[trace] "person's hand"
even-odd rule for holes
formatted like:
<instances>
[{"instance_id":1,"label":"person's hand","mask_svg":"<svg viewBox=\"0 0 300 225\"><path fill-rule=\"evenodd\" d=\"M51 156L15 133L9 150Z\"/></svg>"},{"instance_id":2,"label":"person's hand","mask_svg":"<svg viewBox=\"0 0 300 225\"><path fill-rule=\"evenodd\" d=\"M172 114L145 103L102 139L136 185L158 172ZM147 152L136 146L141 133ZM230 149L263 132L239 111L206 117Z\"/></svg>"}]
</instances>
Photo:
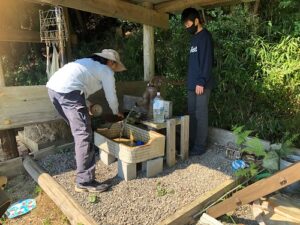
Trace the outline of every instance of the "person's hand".
<instances>
[{"instance_id":1,"label":"person's hand","mask_svg":"<svg viewBox=\"0 0 300 225\"><path fill-rule=\"evenodd\" d=\"M119 117L123 119L124 118L124 114L120 112L116 115Z\"/></svg>"},{"instance_id":2,"label":"person's hand","mask_svg":"<svg viewBox=\"0 0 300 225\"><path fill-rule=\"evenodd\" d=\"M199 85L196 85L195 91L196 95L202 95L204 92L204 87Z\"/></svg>"}]
</instances>

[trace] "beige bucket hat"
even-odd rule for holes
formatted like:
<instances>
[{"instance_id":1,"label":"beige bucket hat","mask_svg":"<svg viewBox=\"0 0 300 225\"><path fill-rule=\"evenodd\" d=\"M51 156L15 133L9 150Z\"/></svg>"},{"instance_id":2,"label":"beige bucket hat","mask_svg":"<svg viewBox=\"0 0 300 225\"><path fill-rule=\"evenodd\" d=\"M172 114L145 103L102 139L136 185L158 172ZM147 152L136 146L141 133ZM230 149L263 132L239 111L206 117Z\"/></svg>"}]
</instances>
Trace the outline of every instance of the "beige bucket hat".
<instances>
[{"instance_id":1,"label":"beige bucket hat","mask_svg":"<svg viewBox=\"0 0 300 225\"><path fill-rule=\"evenodd\" d=\"M102 57L116 62L117 64L116 72L117 70L117 72L121 72L127 70L123 63L121 62L120 57L118 52L112 49L103 49L101 53L94 53L94 54Z\"/></svg>"}]
</instances>

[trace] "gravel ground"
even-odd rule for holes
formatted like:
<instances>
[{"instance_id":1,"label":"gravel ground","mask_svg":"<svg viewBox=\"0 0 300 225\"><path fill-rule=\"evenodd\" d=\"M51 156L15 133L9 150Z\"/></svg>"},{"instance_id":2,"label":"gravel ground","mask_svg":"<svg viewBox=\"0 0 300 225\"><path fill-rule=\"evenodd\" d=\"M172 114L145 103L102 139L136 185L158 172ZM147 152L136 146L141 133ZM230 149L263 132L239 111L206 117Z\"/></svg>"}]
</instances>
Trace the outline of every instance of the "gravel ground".
<instances>
[{"instance_id":1,"label":"gravel ground","mask_svg":"<svg viewBox=\"0 0 300 225\"><path fill-rule=\"evenodd\" d=\"M69 192L95 219L100 224L110 225L125 224L155 224L173 213L184 205L190 202L200 195L215 188L223 182L231 177L230 161L225 158L224 150L218 146L213 145L203 156L192 157L186 161L180 161L172 168L165 168L162 174L154 178L146 178L144 172L140 172L137 179L127 182L117 177L117 162L107 166L100 161L97 162L97 166L96 177L103 182L110 182L113 186L109 192L98 194L78 193L74 193L75 165L74 155L73 151L66 151L59 154L49 156L39 162L60 184L66 188ZM96 195L96 202L91 202L95 200Z\"/></svg>"}]
</instances>

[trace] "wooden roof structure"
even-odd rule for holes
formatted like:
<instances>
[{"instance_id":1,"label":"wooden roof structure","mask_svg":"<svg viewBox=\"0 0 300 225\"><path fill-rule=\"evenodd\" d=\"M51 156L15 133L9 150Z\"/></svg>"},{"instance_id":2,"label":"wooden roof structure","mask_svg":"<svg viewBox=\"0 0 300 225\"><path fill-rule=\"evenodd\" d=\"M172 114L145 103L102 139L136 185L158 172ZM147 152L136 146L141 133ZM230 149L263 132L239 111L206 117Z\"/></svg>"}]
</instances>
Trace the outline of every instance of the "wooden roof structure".
<instances>
[{"instance_id":1,"label":"wooden roof structure","mask_svg":"<svg viewBox=\"0 0 300 225\"><path fill-rule=\"evenodd\" d=\"M135 0L131 1L125 0L25 0L31 2L43 4L59 5L65 7L71 8L111 17L119 18L156 27L164 28L168 28L168 13L173 13L177 11L182 10L187 7L203 7L220 5L225 4L234 4L244 2L250 2L254 0L146 0L148 1L140 0Z\"/></svg>"}]
</instances>

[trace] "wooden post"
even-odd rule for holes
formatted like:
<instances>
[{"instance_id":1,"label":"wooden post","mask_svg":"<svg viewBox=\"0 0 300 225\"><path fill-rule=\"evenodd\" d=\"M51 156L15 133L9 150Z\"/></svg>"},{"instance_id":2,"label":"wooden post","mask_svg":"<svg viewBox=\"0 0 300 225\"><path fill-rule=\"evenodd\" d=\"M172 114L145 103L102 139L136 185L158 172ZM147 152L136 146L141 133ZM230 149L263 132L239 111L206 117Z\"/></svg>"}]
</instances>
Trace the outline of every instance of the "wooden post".
<instances>
[{"instance_id":1,"label":"wooden post","mask_svg":"<svg viewBox=\"0 0 300 225\"><path fill-rule=\"evenodd\" d=\"M59 49L60 63L60 67L64 67L62 66L66 64L66 59L65 48L64 43L65 43L63 31L63 25L62 27L63 22L62 19L63 13L64 12L59 9L61 8L55 7L55 11L57 27L58 29L59 45Z\"/></svg>"},{"instance_id":2,"label":"wooden post","mask_svg":"<svg viewBox=\"0 0 300 225\"><path fill-rule=\"evenodd\" d=\"M170 167L175 165L176 163L176 127L176 123L175 119L169 119L171 120L167 120L167 142L166 157L167 165Z\"/></svg>"},{"instance_id":3,"label":"wooden post","mask_svg":"<svg viewBox=\"0 0 300 225\"><path fill-rule=\"evenodd\" d=\"M18 152L15 134L15 131L12 129L8 129L10 130L4 130L0 131L0 161L3 160L3 161L17 157L18 157L19 153ZM3 87L5 87L5 81L3 69L2 64L2 60L0 57L0 88Z\"/></svg>"},{"instance_id":4,"label":"wooden post","mask_svg":"<svg viewBox=\"0 0 300 225\"><path fill-rule=\"evenodd\" d=\"M144 62L144 79L145 81L149 81L154 77L155 73L155 67L154 54L155 56L154 49L154 28L153 26L145 25L144 23L143 28L143 42ZM144 2L143 5L145 7L153 9L153 4L148 2Z\"/></svg>"},{"instance_id":5,"label":"wooden post","mask_svg":"<svg viewBox=\"0 0 300 225\"><path fill-rule=\"evenodd\" d=\"M184 160L188 159L189 153L189 116L183 116L181 119L181 144L180 155L183 160Z\"/></svg>"},{"instance_id":6,"label":"wooden post","mask_svg":"<svg viewBox=\"0 0 300 225\"><path fill-rule=\"evenodd\" d=\"M43 190L53 201L61 210L69 220L72 225L84 224L85 225L97 225L93 218L87 214L85 210L79 205L67 191L52 178L49 174L42 170L34 160L30 156L26 156L23 162L24 167L30 175L39 185Z\"/></svg>"},{"instance_id":7,"label":"wooden post","mask_svg":"<svg viewBox=\"0 0 300 225\"><path fill-rule=\"evenodd\" d=\"M256 0L255 3L254 7L253 14L256 15L258 14L258 10L260 5L260 0Z\"/></svg>"},{"instance_id":8,"label":"wooden post","mask_svg":"<svg viewBox=\"0 0 300 225\"><path fill-rule=\"evenodd\" d=\"M67 56L67 62L70 62L72 58L72 53L71 36L71 25L70 21L68 8L64 7L63 8L63 12L66 24L66 28L68 33L68 37L69 36L67 41L66 42L66 49L67 51L66 50Z\"/></svg>"},{"instance_id":9,"label":"wooden post","mask_svg":"<svg viewBox=\"0 0 300 225\"><path fill-rule=\"evenodd\" d=\"M5 83L5 79L3 69L2 63L2 59L0 57L0 87L5 87L6 86Z\"/></svg>"}]
</instances>

